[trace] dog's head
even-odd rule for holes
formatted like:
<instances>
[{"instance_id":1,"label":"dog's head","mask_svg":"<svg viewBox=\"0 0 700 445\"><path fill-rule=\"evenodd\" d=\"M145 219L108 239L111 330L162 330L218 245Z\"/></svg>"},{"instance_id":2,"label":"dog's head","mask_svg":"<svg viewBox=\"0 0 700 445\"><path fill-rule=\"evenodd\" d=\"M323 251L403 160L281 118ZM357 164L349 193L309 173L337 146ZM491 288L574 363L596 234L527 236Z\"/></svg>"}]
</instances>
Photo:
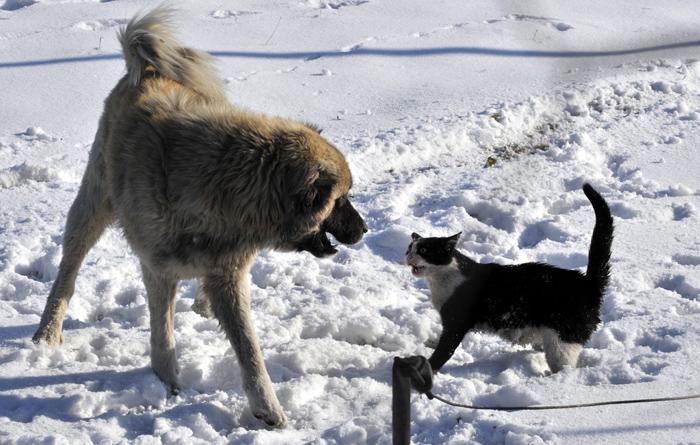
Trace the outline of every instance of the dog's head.
<instances>
[{"instance_id":1,"label":"dog's head","mask_svg":"<svg viewBox=\"0 0 700 445\"><path fill-rule=\"evenodd\" d=\"M312 163L316 165L313 180L298 198L299 213L307 215L313 224L313 228L294 244L297 251L307 251L318 257L324 257L332 255L338 252L326 234L330 233L338 242L349 245L359 242L368 230L366 223L351 203L349 196L349 191L352 185L352 177L345 157L334 147L319 135L318 129L313 128L313 135L306 137L304 141L310 155Z\"/></svg>"},{"instance_id":2,"label":"dog's head","mask_svg":"<svg viewBox=\"0 0 700 445\"><path fill-rule=\"evenodd\" d=\"M312 232L300 240L296 247L300 251L307 251L318 257L323 257L330 256L338 252L328 237L326 233L330 233L338 241L344 244L354 244L360 241L368 229L366 223L353 206L347 196L341 196L334 201L331 213L320 225L318 229Z\"/></svg>"},{"instance_id":3,"label":"dog's head","mask_svg":"<svg viewBox=\"0 0 700 445\"><path fill-rule=\"evenodd\" d=\"M330 233L340 242L344 244L354 244L360 241L368 229L366 224L352 204L347 194L340 197L335 200L331 214L324 221L321 226L321 230Z\"/></svg>"}]
</instances>

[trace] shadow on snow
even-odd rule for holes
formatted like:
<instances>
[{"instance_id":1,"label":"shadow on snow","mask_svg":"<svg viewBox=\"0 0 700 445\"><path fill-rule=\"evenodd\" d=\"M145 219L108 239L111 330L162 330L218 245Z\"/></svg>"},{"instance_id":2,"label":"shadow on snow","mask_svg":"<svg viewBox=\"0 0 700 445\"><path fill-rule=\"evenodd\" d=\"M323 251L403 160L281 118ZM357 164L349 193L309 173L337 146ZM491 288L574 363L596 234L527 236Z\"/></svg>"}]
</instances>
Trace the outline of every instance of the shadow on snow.
<instances>
[{"instance_id":1,"label":"shadow on snow","mask_svg":"<svg viewBox=\"0 0 700 445\"><path fill-rule=\"evenodd\" d=\"M312 60L320 58L341 58L353 56L412 57L433 56L476 55L499 57L542 58L577 58L618 56L694 47L700 47L700 40L689 41L615 50L585 51L503 49L488 47L446 47L402 49L388 48L358 48L347 51L339 50L323 51L270 52L248 51L211 51L211 55L223 58L287 59L299 59ZM0 62L0 68L13 68L60 64L114 60L122 59L122 55L118 53L32 60L10 62Z\"/></svg>"}]
</instances>

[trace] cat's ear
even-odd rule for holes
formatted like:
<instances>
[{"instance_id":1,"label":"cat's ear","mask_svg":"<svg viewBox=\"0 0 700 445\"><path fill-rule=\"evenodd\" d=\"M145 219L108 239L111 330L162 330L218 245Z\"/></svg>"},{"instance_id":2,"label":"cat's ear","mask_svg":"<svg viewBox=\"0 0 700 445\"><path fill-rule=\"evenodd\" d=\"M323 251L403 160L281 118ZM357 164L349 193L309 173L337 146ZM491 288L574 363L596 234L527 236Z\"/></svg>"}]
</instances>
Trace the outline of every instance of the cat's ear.
<instances>
[{"instance_id":1,"label":"cat's ear","mask_svg":"<svg viewBox=\"0 0 700 445\"><path fill-rule=\"evenodd\" d=\"M411 234L411 237L413 241L418 241L416 240L423 238L420 235L414 232L414 233Z\"/></svg>"},{"instance_id":2,"label":"cat's ear","mask_svg":"<svg viewBox=\"0 0 700 445\"><path fill-rule=\"evenodd\" d=\"M447 243L445 248L448 252L452 252L454 249L459 238L461 234L461 232L458 233L448 238L447 239Z\"/></svg>"}]
</instances>

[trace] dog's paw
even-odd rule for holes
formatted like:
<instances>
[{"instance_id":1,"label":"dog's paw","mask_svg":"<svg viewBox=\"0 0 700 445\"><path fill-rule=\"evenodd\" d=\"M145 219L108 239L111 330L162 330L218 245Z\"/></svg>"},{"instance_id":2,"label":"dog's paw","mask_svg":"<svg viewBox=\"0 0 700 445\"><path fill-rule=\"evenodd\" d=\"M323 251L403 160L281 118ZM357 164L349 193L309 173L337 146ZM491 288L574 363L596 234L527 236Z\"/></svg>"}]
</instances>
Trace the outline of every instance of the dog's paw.
<instances>
[{"instance_id":1,"label":"dog's paw","mask_svg":"<svg viewBox=\"0 0 700 445\"><path fill-rule=\"evenodd\" d=\"M191 307L192 311L205 318L210 319L214 319L214 314L207 299L197 299L197 297Z\"/></svg>"},{"instance_id":2,"label":"dog's paw","mask_svg":"<svg viewBox=\"0 0 700 445\"><path fill-rule=\"evenodd\" d=\"M64 343L64 338L62 332L58 329L54 328L50 325L46 325L39 328L33 336L32 340L35 344L39 344L40 342L44 342L48 345L53 347L55 346L59 346Z\"/></svg>"},{"instance_id":3,"label":"dog's paw","mask_svg":"<svg viewBox=\"0 0 700 445\"><path fill-rule=\"evenodd\" d=\"M179 395L181 391L181 386L180 388L179 384L175 383L175 384L166 385L166 388L168 392L168 396L177 396Z\"/></svg>"},{"instance_id":4,"label":"dog's paw","mask_svg":"<svg viewBox=\"0 0 700 445\"><path fill-rule=\"evenodd\" d=\"M161 366L156 366L157 361L152 361L152 368L157 377L162 381L165 386L169 396L179 395L181 388L178 377L178 372L177 367L167 362L159 362Z\"/></svg>"},{"instance_id":5,"label":"dog's paw","mask_svg":"<svg viewBox=\"0 0 700 445\"><path fill-rule=\"evenodd\" d=\"M172 396L176 396L180 394L181 390L181 386L177 378L171 378L167 381L156 371L156 375L163 383L167 392L168 397Z\"/></svg>"},{"instance_id":6,"label":"dog's paw","mask_svg":"<svg viewBox=\"0 0 700 445\"><path fill-rule=\"evenodd\" d=\"M247 395L251 412L256 418L261 420L271 427L281 428L286 425L287 419L281 406L276 396L268 375L263 369L263 373L256 376L249 375L247 380L244 384L244 389Z\"/></svg>"},{"instance_id":7,"label":"dog's paw","mask_svg":"<svg viewBox=\"0 0 700 445\"><path fill-rule=\"evenodd\" d=\"M253 414L256 418L261 420L265 422L268 426L277 428L281 428L285 427L287 423L287 419L281 407L277 404L272 404L274 405L266 409L262 408L258 408L253 410Z\"/></svg>"}]
</instances>

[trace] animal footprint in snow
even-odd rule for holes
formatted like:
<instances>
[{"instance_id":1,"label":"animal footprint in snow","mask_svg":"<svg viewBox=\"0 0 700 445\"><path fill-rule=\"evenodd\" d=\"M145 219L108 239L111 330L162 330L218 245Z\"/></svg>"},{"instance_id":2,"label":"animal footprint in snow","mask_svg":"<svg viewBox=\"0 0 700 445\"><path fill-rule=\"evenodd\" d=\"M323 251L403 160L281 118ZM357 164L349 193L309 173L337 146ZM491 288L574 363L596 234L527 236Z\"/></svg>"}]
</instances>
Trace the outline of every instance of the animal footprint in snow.
<instances>
[{"instance_id":1,"label":"animal footprint in snow","mask_svg":"<svg viewBox=\"0 0 700 445\"><path fill-rule=\"evenodd\" d=\"M660 328L652 332L646 332L634 342L637 346L648 347L654 352L670 353L675 352L681 349L680 343L673 338L680 336L682 334L676 330Z\"/></svg>"},{"instance_id":2,"label":"animal footprint in snow","mask_svg":"<svg viewBox=\"0 0 700 445\"><path fill-rule=\"evenodd\" d=\"M32 280L44 283L52 281L55 279L58 271L59 253L60 250L58 246L53 246L46 249L46 252L41 256L35 259L28 264L18 264L15 268L15 272Z\"/></svg>"},{"instance_id":3,"label":"animal footprint in snow","mask_svg":"<svg viewBox=\"0 0 700 445\"><path fill-rule=\"evenodd\" d=\"M691 300L696 300L700 299L700 289L695 287L689 283L684 275L675 275L671 276L667 276L659 280L657 287L673 292L679 295L683 298Z\"/></svg>"},{"instance_id":4,"label":"animal footprint in snow","mask_svg":"<svg viewBox=\"0 0 700 445\"><path fill-rule=\"evenodd\" d=\"M259 11L248 11L242 10L240 11L236 10L221 9L213 11L208 15L212 18L217 19L227 19L232 18L236 19L241 16L261 14Z\"/></svg>"},{"instance_id":5,"label":"animal footprint in snow","mask_svg":"<svg viewBox=\"0 0 700 445\"><path fill-rule=\"evenodd\" d=\"M361 41L354 44L344 46L344 47L340 48L339 52L350 52L355 51L361 48L366 44L378 40L374 37L367 37Z\"/></svg>"},{"instance_id":6,"label":"animal footprint in snow","mask_svg":"<svg viewBox=\"0 0 700 445\"><path fill-rule=\"evenodd\" d=\"M566 242L571 237L568 233L559 228L551 221L544 221L529 225L524 230L519 239L519 246L522 248L532 248L544 240L551 240L560 243Z\"/></svg>"},{"instance_id":7,"label":"animal footprint in snow","mask_svg":"<svg viewBox=\"0 0 700 445\"><path fill-rule=\"evenodd\" d=\"M687 218L691 216L695 213L695 209L693 205L689 203L681 204L673 204L673 221L680 221Z\"/></svg>"},{"instance_id":8,"label":"animal footprint in snow","mask_svg":"<svg viewBox=\"0 0 700 445\"><path fill-rule=\"evenodd\" d=\"M102 20L86 21L82 21L77 23L73 25L73 28L77 30L88 31L98 31L119 26L124 24L128 21L124 19L104 19Z\"/></svg>"},{"instance_id":9,"label":"animal footprint in snow","mask_svg":"<svg viewBox=\"0 0 700 445\"><path fill-rule=\"evenodd\" d=\"M685 266L700 266L700 256L696 255L687 255L680 254L672 256L673 261L680 265Z\"/></svg>"},{"instance_id":10,"label":"animal footprint in snow","mask_svg":"<svg viewBox=\"0 0 700 445\"><path fill-rule=\"evenodd\" d=\"M507 232L511 233L515 231L515 225L516 221L515 216L504 209L502 209L489 202L472 200L468 196L464 196L461 203L469 215L482 223Z\"/></svg>"},{"instance_id":11,"label":"animal footprint in snow","mask_svg":"<svg viewBox=\"0 0 700 445\"><path fill-rule=\"evenodd\" d=\"M633 219L639 217L641 213L640 211L636 209L625 203L620 202L616 203L612 203L610 206L611 212L615 217L622 219Z\"/></svg>"},{"instance_id":12,"label":"animal footprint in snow","mask_svg":"<svg viewBox=\"0 0 700 445\"><path fill-rule=\"evenodd\" d=\"M558 31L564 32L574 28L573 26L554 18L552 18L541 16L536 16L521 14L510 14L498 19L490 19L485 21L486 23L491 24L502 22L525 22L542 23L555 29Z\"/></svg>"},{"instance_id":13,"label":"animal footprint in snow","mask_svg":"<svg viewBox=\"0 0 700 445\"><path fill-rule=\"evenodd\" d=\"M663 369L669 366L668 362L661 358L656 354L652 355L643 355L635 357L629 362L631 366L635 367L648 376L654 377L659 375Z\"/></svg>"}]
</instances>

